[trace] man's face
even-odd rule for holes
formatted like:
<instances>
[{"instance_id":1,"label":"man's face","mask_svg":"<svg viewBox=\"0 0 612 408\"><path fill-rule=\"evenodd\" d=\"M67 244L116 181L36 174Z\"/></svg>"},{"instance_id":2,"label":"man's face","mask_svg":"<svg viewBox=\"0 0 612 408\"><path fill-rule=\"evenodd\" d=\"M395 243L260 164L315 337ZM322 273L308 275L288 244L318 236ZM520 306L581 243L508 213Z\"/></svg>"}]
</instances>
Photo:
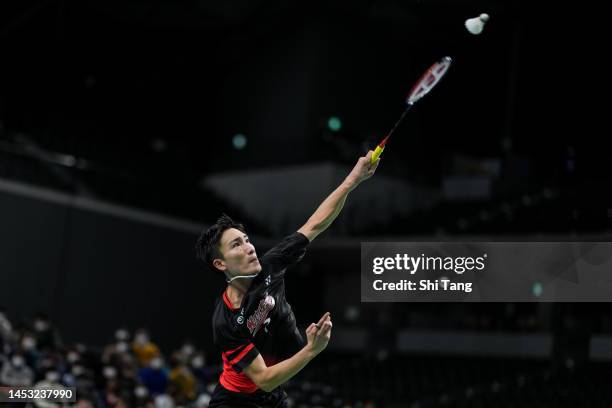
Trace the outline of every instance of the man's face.
<instances>
[{"instance_id":1,"label":"man's face","mask_svg":"<svg viewBox=\"0 0 612 408\"><path fill-rule=\"evenodd\" d=\"M223 260L218 258L213 261L214 266L232 276L244 276L256 274L260 272L262 268L257 257L255 249L246 234L235 228L231 228L223 232L220 242L220 251L223 256Z\"/></svg>"}]
</instances>

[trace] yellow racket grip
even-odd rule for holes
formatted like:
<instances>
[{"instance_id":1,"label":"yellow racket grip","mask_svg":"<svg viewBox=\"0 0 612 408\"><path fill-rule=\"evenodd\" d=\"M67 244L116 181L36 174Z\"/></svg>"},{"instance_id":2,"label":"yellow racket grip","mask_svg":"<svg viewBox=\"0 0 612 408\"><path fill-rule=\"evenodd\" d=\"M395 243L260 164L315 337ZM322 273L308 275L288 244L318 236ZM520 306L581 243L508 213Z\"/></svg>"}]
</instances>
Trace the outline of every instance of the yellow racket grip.
<instances>
[{"instance_id":1,"label":"yellow racket grip","mask_svg":"<svg viewBox=\"0 0 612 408\"><path fill-rule=\"evenodd\" d=\"M374 152L371 157L371 164L373 164L378 160L380 156L383 152L384 151L384 147L381 147L380 145L376 147Z\"/></svg>"}]
</instances>

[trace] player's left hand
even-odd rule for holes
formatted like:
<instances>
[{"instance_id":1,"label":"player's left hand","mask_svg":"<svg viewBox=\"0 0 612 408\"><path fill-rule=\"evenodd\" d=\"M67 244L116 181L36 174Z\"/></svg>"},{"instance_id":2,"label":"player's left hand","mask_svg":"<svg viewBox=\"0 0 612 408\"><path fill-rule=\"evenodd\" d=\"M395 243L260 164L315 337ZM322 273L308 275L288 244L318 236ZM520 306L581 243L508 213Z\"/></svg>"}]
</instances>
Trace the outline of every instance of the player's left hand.
<instances>
[{"instance_id":1,"label":"player's left hand","mask_svg":"<svg viewBox=\"0 0 612 408\"><path fill-rule=\"evenodd\" d=\"M316 355L318 354L326 348L331 336L331 331L332 325L330 313L326 312L321 318L317 324L312 323L306 330L307 340L307 347Z\"/></svg>"}]
</instances>

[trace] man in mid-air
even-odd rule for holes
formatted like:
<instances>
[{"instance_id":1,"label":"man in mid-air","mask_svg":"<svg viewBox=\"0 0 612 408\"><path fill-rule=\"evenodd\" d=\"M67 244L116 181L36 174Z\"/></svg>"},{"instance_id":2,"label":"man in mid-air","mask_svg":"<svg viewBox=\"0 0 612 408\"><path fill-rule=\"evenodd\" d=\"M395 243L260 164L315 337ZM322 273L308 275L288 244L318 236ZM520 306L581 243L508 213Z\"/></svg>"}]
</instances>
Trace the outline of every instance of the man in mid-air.
<instances>
[{"instance_id":1,"label":"man in mid-air","mask_svg":"<svg viewBox=\"0 0 612 408\"><path fill-rule=\"evenodd\" d=\"M243 226L224 215L211 227L203 231L196 244L197 255L213 269L223 272L228 284L216 305L212 320L214 342L222 351L223 371L209 405L210 408L269 407L280 408L288 406L286 400L287 396L280 386L293 377L327 346L330 339L332 324L330 313L325 313L316 324L312 323L306 330L306 343L297 328L295 316L285 297L284 275L287 268L301 260L310 242L330 226L340 212L349 193L361 183L373 175L380 161L371 162L372 150L364 157L360 157L353 169L341 184L326 198L303 226L259 258Z\"/></svg>"}]
</instances>

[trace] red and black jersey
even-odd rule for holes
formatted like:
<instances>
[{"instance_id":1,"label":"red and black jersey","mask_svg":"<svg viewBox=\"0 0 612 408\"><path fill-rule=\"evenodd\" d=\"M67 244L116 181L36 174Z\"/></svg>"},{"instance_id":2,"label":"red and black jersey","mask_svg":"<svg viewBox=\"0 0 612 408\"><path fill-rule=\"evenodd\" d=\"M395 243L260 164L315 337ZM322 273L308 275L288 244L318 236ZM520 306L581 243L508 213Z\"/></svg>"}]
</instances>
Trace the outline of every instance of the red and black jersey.
<instances>
[{"instance_id":1,"label":"red and black jersey","mask_svg":"<svg viewBox=\"0 0 612 408\"><path fill-rule=\"evenodd\" d=\"M219 382L224 388L230 391L242 393L254 393L259 388L242 372L260 353L268 366L289 358L304 346L304 340L296 325L296 320L291 307L285 297L284 275L287 268L301 260L306 251L309 241L303 234L297 232L288 236L259 259L263 270L253 280L239 307L234 309L225 292L217 302L213 316L213 335L215 344L222 351L223 369Z\"/></svg>"}]
</instances>

